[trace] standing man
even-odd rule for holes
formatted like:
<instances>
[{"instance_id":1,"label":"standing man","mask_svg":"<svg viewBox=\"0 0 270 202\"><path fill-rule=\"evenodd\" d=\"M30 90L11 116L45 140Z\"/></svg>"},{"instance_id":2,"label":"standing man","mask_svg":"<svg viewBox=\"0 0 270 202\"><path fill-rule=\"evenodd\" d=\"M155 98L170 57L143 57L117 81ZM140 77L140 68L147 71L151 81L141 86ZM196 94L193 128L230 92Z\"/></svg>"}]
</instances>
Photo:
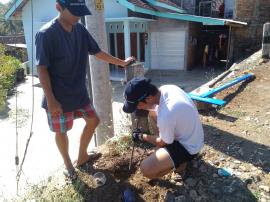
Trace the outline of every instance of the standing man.
<instances>
[{"instance_id":1,"label":"standing man","mask_svg":"<svg viewBox=\"0 0 270 202\"><path fill-rule=\"evenodd\" d=\"M81 135L80 144L77 162L77 166L81 166L89 160L89 156L87 152L87 148L93 135L95 129L99 123L99 119L94 109L91 105L86 86L86 67L88 55L90 54L103 61L124 67L133 62L134 58L130 57L125 60L120 60L101 50L96 42L84 26L78 22L81 16L90 15L91 13L85 4L85 0L56 0L56 8L60 15L44 26L43 26L36 36L36 56L39 78L45 95L41 106L46 109L50 129L54 132L57 146L62 157L66 168L66 176L73 180L76 176L76 173L70 158L68 150L68 142L67 131L71 129L73 124L73 120L77 118L83 118L86 123Z\"/></svg>"},{"instance_id":2,"label":"standing man","mask_svg":"<svg viewBox=\"0 0 270 202\"><path fill-rule=\"evenodd\" d=\"M159 89L151 83L151 80L144 77L136 77L127 83L125 90L125 101L123 109L125 113L131 113L138 109L147 110L149 111L149 115L157 125L159 134L151 135L143 134L139 132L133 132L132 137L134 141L146 141L158 147L157 151L142 161L140 168L143 175L151 179L157 178L163 176L173 169L178 169L186 166L186 162L191 161L199 152L202 148L204 143L204 135L198 112L193 102L185 92L175 85L165 85L160 87Z\"/></svg>"}]
</instances>

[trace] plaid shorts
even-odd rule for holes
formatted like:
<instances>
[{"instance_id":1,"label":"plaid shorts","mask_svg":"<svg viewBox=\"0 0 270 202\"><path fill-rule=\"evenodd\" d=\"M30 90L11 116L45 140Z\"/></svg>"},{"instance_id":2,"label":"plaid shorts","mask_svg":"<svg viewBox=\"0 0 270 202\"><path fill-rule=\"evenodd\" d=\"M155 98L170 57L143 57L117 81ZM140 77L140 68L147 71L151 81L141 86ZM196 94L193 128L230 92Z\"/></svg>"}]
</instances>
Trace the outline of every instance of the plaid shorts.
<instances>
[{"instance_id":1,"label":"plaid shorts","mask_svg":"<svg viewBox=\"0 0 270 202\"><path fill-rule=\"evenodd\" d=\"M52 116L50 112L47 111L48 125L49 123L50 130L54 132L59 133L65 134L68 130L72 129L73 123L74 120L78 118L87 117L91 117L95 116L95 111L93 107L90 104L82 108L80 108L76 110L75 111L62 113L58 115L54 116Z\"/></svg>"}]
</instances>

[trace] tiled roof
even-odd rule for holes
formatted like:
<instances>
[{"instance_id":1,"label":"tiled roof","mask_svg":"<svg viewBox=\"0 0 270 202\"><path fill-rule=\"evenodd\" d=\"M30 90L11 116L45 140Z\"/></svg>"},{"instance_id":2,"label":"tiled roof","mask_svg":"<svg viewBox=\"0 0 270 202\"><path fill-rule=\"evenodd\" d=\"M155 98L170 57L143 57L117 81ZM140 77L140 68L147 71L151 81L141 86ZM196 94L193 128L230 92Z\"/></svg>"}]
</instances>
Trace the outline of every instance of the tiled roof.
<instances>
[{"instance_id":1,"label":"tiled roof","mask_svg":"<svg viewBox=\"0 0 270 202\"><path fill-rule=\"evenodd\" d=\"M145 0L127 0L131 3L139 7L155 11L159 11L160 9L160 7L152 5ZM157 2L163 3L176 8L180 8L177 4L169 0L157 0Z\"/></svg>"},{"instance_id":2,"label":"tiled roof","mask_svg":"<svg viewBox=\"0 0 270 202\"><path fill-rule=\"evenodd\" d=\"M169 0L157 0L158 2L167 4L168 5L178 8L179 8L179 6L173 2Z\"/></svg>"},{"instance_id":3,"label":"tiled roof","mask_svg":"<svg viewBox=\"0 0 270 202\"><path fill-rule=\"evenodd\" d=\"M156 11L156 9L152 6L148 5L150 4L143 0L128 0L129 2L139 7L140 7L151 10Z\"/></svg>"}]
</instances>

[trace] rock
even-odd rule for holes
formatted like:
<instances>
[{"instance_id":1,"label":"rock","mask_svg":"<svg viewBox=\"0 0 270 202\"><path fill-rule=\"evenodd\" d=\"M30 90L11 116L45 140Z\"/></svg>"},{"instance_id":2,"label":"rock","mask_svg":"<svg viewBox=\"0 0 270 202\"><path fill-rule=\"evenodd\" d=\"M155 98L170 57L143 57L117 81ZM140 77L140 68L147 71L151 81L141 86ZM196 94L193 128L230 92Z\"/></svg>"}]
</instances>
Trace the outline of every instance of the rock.
<instances>
[{"instance_id":1,"label":"rock","mask_svg":"<svg viewBox=\"0 0 270 202\"><path fill-rule=\"evenodd\" d=\"M230 194L234 192L236 190L231 186L224 186L223 188L222 186L223 193L228 194Z\"/></svg>"},{"instance_id":2,"label":"rock","mask_svg":"<svg viewBox=\"0 0 270 202\"><path fill-rule=\"evenodd\" d=\"M261 181L261 177L259 175L256 175L251 177L253 179L254 183L257 183Z\"/></svg>"},{"instance_id":3,"label":"rock","mask_svg":"<svg viewBox=\"0 0 270 202\"><path fill-rule=\"evenodd\" d=\"M199 169L199 171L203 173L207 172L207 170L206 166L202 164Z\"/></svg>"},{"instance_id":4,"label":"rock","mask_svg":"<svg viewBox=\"0 0 270 202\"><path fill-rule=\"evenodd\" d=\"M233 180L230 185L231 187L235 189L235 190L244 186L244 183L240 180Z\"/></svg>"},{"instance_id":5,"label":"rock","mask_svg":"<svg viewBox=\"0 0 270 202\"><path fill-rule=\"evenodd\" d=\"M220 162L219 161L215 161L214 164L214 165L219 166L220 164Z\"/></svg>"},{"instance_id":6,"label":"rock","mask_svg":"<svg viewBox=\"0 0 270 202\"><path fill-rule=\"evenodd\" d=\"M189 195L191 198L192 199L196 201L196 200L198 197L198 195L196 191L195 190L191 190L189 193Z\"/></svg>"},{"instance_id":7,"label":"rock","mask_svg":"<svg viewBox=\"0 0 270 202\"><path fill-rule=\"evenodd\" d=\"M208 189L210 193L215 194L213 195L217 195L221 194L221 192L217 187L217 183L215 182L213 182L209 187Z\"/></svg>"},{"instance_id":8,"label":"rock","mask_svg":"<svg viewBox=\"0 0 270 202\"><path fill-rule=\"evenodd\" d=\"M247 170L245 166L241 165L240 164L239 168L241 171L246 172Z\"/></svg>"},{"instance_id":9,"label":"rock","mask_svg":"<svg viewBox=\"0 0 270 202\"><path fill-rule=\"evenodd\" d=\"M182 195L175 197L174 200L176 202L186 202L187 201L185 196L183 195Z\"/></svg>"},{"instance_id":10,"label":"rock","mask_svg":"<svg viewBox=\"0 0 270 202\"><path fill-rule=\"evenodd\" d=\"M215 178L219 177L218 176L218 174L214 173L212 176Z\"/></svg>"},{"instance_id":11,"label":"rock","mask_svg":"<svg viewBox=\"0 0 270 202\"><path fill-rule=\"evenodd\" d=\"M238 151L238 152L242 157L244 154L243 149L241 147Z\"/></svg>"},{"instance_id":12,"label":"rock","mask_svg":"<svg viewBox=\"0 0 270 202\"><path fill-rule=\"evenodd\" d=\"M249 178L244 181L246 185L247 184L248 186L248 184L252 184L253 181L252 178Z\"/></svg>"},{"instance_id":13,"label":"rock","mask_svg":"<svg viewBox=\"0 0 270 202\"><path fill-rule=\"evenodd\" d=\"M190 178L186 179L185 183L190 187L194 187L197 183L197 182L194 178L188 177Z\"/></svg>"},{"instance_id":14,"label":"rock","mask_svg":"<svg viewBox=\"0 0 270 202\"><path fill-rule=\"evenodd\" d=\"M194 168L198 168L199 166L199 162L197 161L192 161L192 167Z\"/></svg>"},{"instance_id":15,"label":"rock","mask_svg":"<svg viewBox=\"0 0 270 202\"><path fill-rule=\"evenodd\" d=\"M245 119L245 121L250 121L251 119L248 115Z\"/></svg>"},{"instance_id":16,"label":"rock","mask_svg":"<svg viewBox=\"0 0 270 202\"><path fill-rule=\"evenodd\" d=\"M268 193L270 192L270 187L264 185L260 185L259 187L262 191L263 190Z\"/></svg>"},{"instance_id":17,"label":"rock","mask_svg":"<svg viewBox=\"0 0 270 202\"><path fill-rule=\"evenodd\" d=\"M164 201L167 202L174 202L175 197L173 193L170 191L169 190L166 194Z\"/></svg>"},{"instance_id":18,"label":"rock","mask_svg":"<svg viewBox=\"0 0 270 202\"><path fill-rule=\"evenodd\" d=\"M225 161L227 159L223 157L221 157L220 156L219 161Z\"/></svg>"},{"instance_id":19,"label":"rock","mask_svg":"<svg viewBox=\"0 0 270 202\"><path fill-rule=\"evenodd\" d=\"M170 180L170 181L172 184L176 184L176 181L173 179Z\"/></svg>"},{"instance_id":20,"label":"rock","mask_svg":"<svg viewBox=\"0 0 270 202\"><path fill-rule=\"evenodd\" d=\"M264 198L260 198L259 202L269 202L268 199Z\"/></svg>"},{"instance_id":21,"label":"rock","mask_svg":"<svg viewBox=\"0 0 270 202\"><path fill-rule=\"evenodd\" d=\"M176 182L177 187L178 186L182 186L184 184L181 182Z\"/></svg>"},{"instance_id":22,"label":"rock","mask_svg":"<svg viewBox=\"0 0 270 202\"><path fill-rule=\"evenodd\" d=\"M238 164L242 163L238 160L232 161L236 164Z\"/></svg>"}]
</instances>

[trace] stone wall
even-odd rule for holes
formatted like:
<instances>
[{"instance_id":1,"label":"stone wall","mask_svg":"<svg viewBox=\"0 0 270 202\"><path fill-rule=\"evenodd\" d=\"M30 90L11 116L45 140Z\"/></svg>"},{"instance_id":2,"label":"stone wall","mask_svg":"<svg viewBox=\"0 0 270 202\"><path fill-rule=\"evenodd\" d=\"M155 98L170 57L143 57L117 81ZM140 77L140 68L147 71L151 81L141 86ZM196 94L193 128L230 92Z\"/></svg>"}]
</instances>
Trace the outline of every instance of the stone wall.
<instances>
[{"instance_id":1,"label":"stone wall","mask_svg":"<svg viewBox=\"0 0 270 202\"><path fill-rule=\"evenodd\" d=\"M8 36L0 36L0 43L5 44L10 44L21 43L25 43L25 39L24 35L16 37Z\"/></svg>"},{"instance_id":2,"label":"stone wall","mask_svg":"<svg viewBox=\"0 0 270 202\"><path fill-rule=\"evenodd\" d=\"M262 40L263 24L270 21L270 0L236 0L235 5L236 7L234 16L234 20L244 21L248 23L248 26L243 28L233 28L232 36L233 44L234 48L233 49L232 59L235 60L245 57L249 55L255 51L261 48Z\"/></svg>"}]
</instances>

